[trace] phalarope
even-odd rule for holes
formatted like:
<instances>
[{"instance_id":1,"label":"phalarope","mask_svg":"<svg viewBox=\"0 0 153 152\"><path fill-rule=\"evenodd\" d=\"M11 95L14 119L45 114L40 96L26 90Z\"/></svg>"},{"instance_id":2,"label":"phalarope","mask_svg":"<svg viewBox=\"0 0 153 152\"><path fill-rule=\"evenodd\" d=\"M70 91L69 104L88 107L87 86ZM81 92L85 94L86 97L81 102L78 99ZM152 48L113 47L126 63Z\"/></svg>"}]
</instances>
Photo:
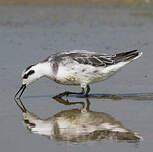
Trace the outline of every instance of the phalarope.
<instances>
[{"instance_id":1,"label":"phalarope","mask_svg":"<svg viewBox=\"0 0 153 152\"><path fill-rule=\"evenodd\" d=\"M22 85L21 87L15 95L15 98L20 98L24 91L26 87L37 80L42 77L46 77L58 83L66 85L80 85L82 89L83 90L79 93L73 92L65 92L59 95L80 94L85 94L87 97L90 90L89 84L102 81L108 78L114 74L127 64L136 59L142 55L142 52L138 52L137 50L130 51L128 52L124 52L113 55L101 54L99 54L95 52L91 52L84 50L72 50L74 51L70 51L58 53L48 57L48 58L41 62L37 64L33 65L30 66L25 69L22 74ZM86 87L86 93L84 90ZM19 96L18 97L19 92L21 92Z\"/></svg>"}]
</instances>

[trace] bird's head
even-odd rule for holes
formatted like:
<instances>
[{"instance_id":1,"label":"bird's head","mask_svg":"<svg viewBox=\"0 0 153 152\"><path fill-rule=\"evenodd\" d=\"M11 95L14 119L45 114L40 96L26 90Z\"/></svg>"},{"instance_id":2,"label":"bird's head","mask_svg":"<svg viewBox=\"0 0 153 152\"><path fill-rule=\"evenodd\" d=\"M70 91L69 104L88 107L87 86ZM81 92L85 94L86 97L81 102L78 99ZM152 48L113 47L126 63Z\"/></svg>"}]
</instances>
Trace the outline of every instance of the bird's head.
<instances>
[{"instance_id":1,"label":"bird's head","mask_svg":"<svg viewBox=\"0 0 153 152\"><path fill-rule=\"evenodd\" d=\"M22 72L22 85L26 85L27 86L38 79L39 77L39 72L38 74L37 70L38 72L37 67L36 65L32 65L28 67Z\"/></svg>"},{"instance_id":2,"label":"bird's head","mask_svg":"<svg viewBox=\"0 0 153 152\"><path fill-rule=\"evenodd\" d=\"M15 99L20 98L24 91L27 86L34 82L42 77L46 76L47 77L53 76L53 72L51 71L50 62L40 62L40 63L33 65L30 66L25 69L22 73L22 85L18 91L15 95ZM18 97L19 92L20 94Z\"/></svg>"},{"instance_id":3,"label":"bird's head","mask_svg":"<svg viewBox=\"0 0 153 152\"><path fill-rule=\"evenodd\" d=\"M22 73L22 85L18 91L15 95L15 99L16 98L20 98L24 91L27 86L34 82L42 76L42 73L39 72L39 68L38 64L36 65L32 65L26 68ZM20 95L17 97L17 96L20 92Z\"/></svg>"}]
</instances>

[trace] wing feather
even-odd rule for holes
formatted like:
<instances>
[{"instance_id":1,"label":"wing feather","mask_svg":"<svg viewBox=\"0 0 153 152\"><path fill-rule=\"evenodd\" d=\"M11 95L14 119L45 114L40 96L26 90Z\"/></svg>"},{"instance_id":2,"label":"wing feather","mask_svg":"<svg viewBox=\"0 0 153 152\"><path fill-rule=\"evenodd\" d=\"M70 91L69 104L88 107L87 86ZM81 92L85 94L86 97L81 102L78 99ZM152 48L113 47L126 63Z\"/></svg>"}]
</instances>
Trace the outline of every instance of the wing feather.
<instances>
[{"instance_id":1,"label":"wing feather","mask_svg":"<svg viewBox=\"0 0 153 152\"><path fill-rule=\"evenodd\" d=\"M139 55L139 52L136 50L131 51L127 52L120 53L112 55L102 54L96 54L96 52L91 52L84 50L72 50L74 51L61 52L56 54L51 57L50 56L47 60L53 61L57 66L55 66L56 68L54 69L58 69L57 68L60 63L69 64L75 62L82 64L91 65L96 67L101 66L106 67L111 65L116 64L120 62L124 62L134 58Z\"/></svg>"},{"instance_id":2,"label":"wing feather","mask_svg":"<svg viewBox=\"0 0 153 152\"><path fill-rule=\"evenodd\" d=\"M80 56L73 56L73 60L74 60L81 64L86 64L94 66L105 66L105 67L109 65L112 65L114 63L114 59L113 61L110 56L103 55L105 56L101 55L84 55L80 54Z\"/></svg>"}]
</instances>

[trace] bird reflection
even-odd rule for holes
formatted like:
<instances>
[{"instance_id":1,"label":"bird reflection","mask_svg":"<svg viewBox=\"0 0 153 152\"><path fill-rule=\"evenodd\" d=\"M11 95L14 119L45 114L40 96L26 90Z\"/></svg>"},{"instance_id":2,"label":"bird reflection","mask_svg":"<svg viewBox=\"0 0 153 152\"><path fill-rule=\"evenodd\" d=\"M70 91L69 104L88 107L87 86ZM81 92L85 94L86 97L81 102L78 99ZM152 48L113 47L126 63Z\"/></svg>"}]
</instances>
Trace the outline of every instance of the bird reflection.
<instances>
[{"instance_id":1,"label":"bird reflection","mask_svg":"<svg viewBox=\"0 0 153 152\"><path fill-rule=\"evenodd\" d=\"M115 120L112 116L106 113L102 112L91 111L90 108L90 103L88 99L86 97L86 105L85 102L71 102L62 98L54 97L56 101L66 105L79 104L83 106L79 109L75 108L77 109L65 110L60 112L54 115L47 119L42 119L33 113L27 110L20 100L18 104L19 107L22 111L23 115L23 123L27 128L30 132L46 136L50 139L55 139L59 141L80 142L94 141L97 140L110 139L124 141L131 141L136 142L140 140L141 138L138 134L124 127L120 122Z\"/></svg>"}]
</instances>

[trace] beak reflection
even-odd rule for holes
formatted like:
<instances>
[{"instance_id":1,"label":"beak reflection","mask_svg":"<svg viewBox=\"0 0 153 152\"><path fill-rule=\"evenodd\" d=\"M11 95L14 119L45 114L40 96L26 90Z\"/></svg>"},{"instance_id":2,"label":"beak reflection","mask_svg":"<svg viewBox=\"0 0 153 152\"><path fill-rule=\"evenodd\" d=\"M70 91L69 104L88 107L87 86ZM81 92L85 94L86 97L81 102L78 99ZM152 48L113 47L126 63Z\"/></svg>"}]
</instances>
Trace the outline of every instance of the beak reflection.
<instances>
[{"instance_id":1,"label":"beak reflection","mask_svg":"<svg viewBox=\"0 0 153 152\"><path fill-rule=\"evenodd\" d=\"M136 133L130 130L123 126L121 122L118 121L110 115L106 113L102 112L98 112L90 110L90 102L87 98L86 100L86 104L82 102L72 102L68 100L65 100L61 98L53 98L58 102L67 105L77 104L81 104L82 106L80 109L78 108L68 110L64 110L55 114L52 116L46 119L42 119L38 116L31 112L26 109L23 104L20 104L20 109L22 110L23 118L23 123L25 127L33 133L45 136L49 138L50 139L54 139L58 141L62 141L75 142L79 143L82 142L95 141L99 141L105 139L110 139L122 141L133 142L137 142L141 140L142 138ZM21 100L20 103L22 103Z\"/></svg>"}]
</instances>

